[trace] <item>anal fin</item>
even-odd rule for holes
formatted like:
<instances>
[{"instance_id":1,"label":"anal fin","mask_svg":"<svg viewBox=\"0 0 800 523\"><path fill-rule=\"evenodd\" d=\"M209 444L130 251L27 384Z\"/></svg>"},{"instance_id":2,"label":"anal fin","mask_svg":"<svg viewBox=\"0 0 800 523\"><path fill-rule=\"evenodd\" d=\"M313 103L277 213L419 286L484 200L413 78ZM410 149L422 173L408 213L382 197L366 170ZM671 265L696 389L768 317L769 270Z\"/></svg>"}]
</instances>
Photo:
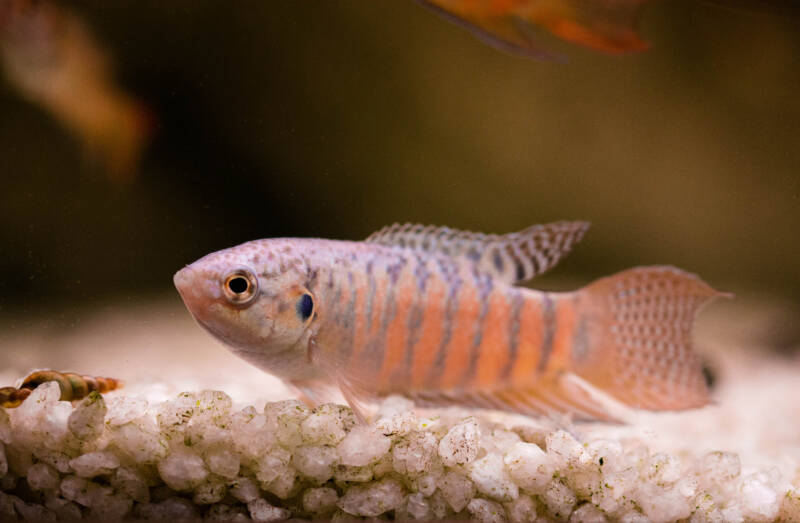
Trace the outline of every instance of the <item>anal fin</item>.
<instances>
[{"instance_id":1,"label":"anal fin","mask_svg":"<svg viewBox=\"0 0 800 523\"><path fill-rule=\"evenodd\" d=\"M500 389L477 391L444 392L424 391L410 396L423 407L456 405L504 411L533 416L549 416L553 417L567 414L577 421L599 421L617 423L623 422L625 418L608 405L599 394L592 394L590 385L571 373L565 373L555 376L538 380L528 388Z\"/></svg>"}]
</instances>

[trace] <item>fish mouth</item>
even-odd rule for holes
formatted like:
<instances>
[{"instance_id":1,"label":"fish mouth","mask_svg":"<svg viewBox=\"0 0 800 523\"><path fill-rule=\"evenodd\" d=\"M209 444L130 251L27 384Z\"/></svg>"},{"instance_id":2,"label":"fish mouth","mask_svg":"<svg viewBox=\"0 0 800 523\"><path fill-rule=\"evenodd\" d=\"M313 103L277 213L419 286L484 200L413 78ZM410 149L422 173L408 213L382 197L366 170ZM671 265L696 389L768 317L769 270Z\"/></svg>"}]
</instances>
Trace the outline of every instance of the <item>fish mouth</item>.
<instances>
[{"instance_id":1,"label":"fish mouth","mask_svg":"<svg viewBox=\"0 0 800 523\"><path fill-rule=\"evenodd\" d=\"M174 273L173 282L185 305L194 316L203 315L203 311L207 309L214 301L216 297L213 292L212 285L205 276L203 271L189 265Z\"/></svg>"},{"instance_id":2,"label":"fish mouth","mask_svg":"<svg viewBox=\"0 0 800 523\"><path fill-rule=\"evenodd\" d=\"M194 278L194 270L188 265L175 273L173 280L175 286L182 298L186 301L186 297L189 293L193 286Z\"/></svg>"}]
</instances>

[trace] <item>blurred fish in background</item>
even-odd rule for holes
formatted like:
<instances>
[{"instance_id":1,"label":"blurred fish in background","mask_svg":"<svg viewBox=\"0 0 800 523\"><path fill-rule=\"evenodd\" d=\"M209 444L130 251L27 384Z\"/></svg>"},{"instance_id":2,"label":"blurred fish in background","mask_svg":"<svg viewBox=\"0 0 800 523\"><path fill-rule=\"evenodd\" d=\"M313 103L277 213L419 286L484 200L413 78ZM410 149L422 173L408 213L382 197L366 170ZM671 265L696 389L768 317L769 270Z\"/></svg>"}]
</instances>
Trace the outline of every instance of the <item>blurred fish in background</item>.
<instances>
[{"instance_id":1,"label":"blurred fish in background","mask_svg":"<svg viewBox=\"0 0 800 523\"><path fill-rule=\"evenodd\" d=\"M79 139L91 159L101 163L114 180L121 182L129 179L134 174L139 157L148 139L151 128L149 115L143 104L128 94L115 83L109 57L81 19L69 10L52 2L37 0L0 0L0 62L7 81L17 89L19 95L40 106L47 111Z\"/></svg>"},{"instance_id":2,"label":"blurred fish in background","mask_svg":"<svg viewBox=\"0 0 800 523\"><path fill-rule=\"evenodd\" d=\"M539 27L562 39L609 53L622 53L647 49L647 43L640 37L636 28L640 6L649 0L418 0L422 4L437 10L453 21L460 22L477 34L498 47L536 58L554 58L553 54L543 49L537 42L535 30Z\"/></svg>"},{"instance_id":3,"label":"blurred fish in background","mask_svg":"<svg viewBox=\"0 0 800 523\"><path fill-rule=\"evenodd\" d=\"M603 52L617 54L641 51L648 48L648 44L640 35L637 27L642 7L651 0L416 0L421 4L431 8L452 21L464 26L475 34L496 47L537 59L552 59L561 57L541 47L537 38L537 29L541 28L561 39ZM747 0L709 0L724 6L787 12L791 6L791 2L770 1L758 2Z\"/></svg>"}]
</instances>

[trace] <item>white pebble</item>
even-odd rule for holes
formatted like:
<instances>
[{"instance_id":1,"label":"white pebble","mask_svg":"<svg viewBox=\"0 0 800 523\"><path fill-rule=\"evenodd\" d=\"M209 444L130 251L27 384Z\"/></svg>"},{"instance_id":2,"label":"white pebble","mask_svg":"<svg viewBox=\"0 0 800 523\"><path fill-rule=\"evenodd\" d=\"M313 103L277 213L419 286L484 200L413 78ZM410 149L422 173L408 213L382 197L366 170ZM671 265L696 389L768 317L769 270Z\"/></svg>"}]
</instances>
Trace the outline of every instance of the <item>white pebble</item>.
<instances>
[{"instance_id":1,"label":"white pebble","mask_svg":"<svg viewBox=\"0 0 800 523\"><path fill-rule=\"evenodd\" d=\"M240 468L240 460L236 453L230 449L225 447L219 447L207 451L205 455L205 460L208 467L211 472L227 479L233 479L238 475Z\"/></svg>"},{"instance_id":2,"label":"white pebble","mask_svg":"<svg viewBox=\"0 0 800 523\"><path fill-rule=\"evenodd\" d=\"M475 495L477 490L473 482L458 471L450 471L445 473L439 483L439 487L445 500L454 512L461 512Z\"/></svg>"},{"instance_id":3,"label":"white pebble","mask_svg":"<svg viewBox=\"0 0 800 523\"><path fill-rule=\"evenodd\" d=\"M780 509L781 501L777 491L770 484L770 480L765 473L754 473L744 478L739 489L739 499L742 506L742 510L745 520L754 522L763 521L772 521L776 518Z\"/></svg>"},{"instance_id":4,"label":"white pebble","mask_svg":"<svg viewBox=\"0 0 800 523\"><path fill-rule=\"evenodd\" d=\"M707 454L703 457L697 468L698 476L702 479L701 484L702 487L722 485L740 476L741 470L741 466L739 456L728 452L715 451Z\"/></svg>"},{"instance_id":5,"label":"white pebble","mask_svg":"<svg viewBox=\"0 0 800 523\"><path fill-rule=\"evenodd\" d=\"M505 467L502 456L495 454L488 454L484 457L474 462L470 465L470 477L476 486L478 491L494 499L501 501L510 501L516 499L519 493L519 488L511 479Z\"/></svg>"},{"instance_id":6,"label":"white pebble","mask_svg":"<svg viewBox=\"0 0 800 523\"><path fill-rule=\"evenodd\" d=\"M43 463L37 463L29 468L26 479L28 484L33 491L52 490L58 488L60 481L59 473L52 467Z\"/></svg>"},{"instance_id":7,"label":"white pebble","mask_svg":"<svg viewBox=\"0 0 800 523\"><path fill-rule=\"evenodd\" d=\"M68 463L71 461L72 457L66 453L54 450L40 449L34 449L34 456L40 461L48 464L63 474L67 474L73 471Z\"/></svg>"},{"instance_id":8,"label":"white pebble","mask_svg":"<svg viewBox=\"0 0 800 523\"><path fill-rule=\"evenodd\" d=\"M396 442L392 450L392 462L394 471L405 476L415 477L431 469L438 452L438 443L434 435L428 432L412 432L400 441Z\"/></svg>"},{"instance_id":9,"label":"white pebble","mask_svg":"<svg viewBox=\"0 0 800 523\"><path fill-rule=\"evenodd\" d=\"M384 479L378 482L367 485L359 485L351 487L339 501L338 506L347 513L358 516L366 516L375 517L398 507L404 500L404 490L400 483L393 479Z\"/></svg>"},{"instance_id":10,"label":"white pebble","mask_svg":"<svg viewBox=\"0 0 800 523\"><path fill-rule=\"evenodd\" d=\"M471 462L476 458L480 447L480 431L477 423L475 419L470 417L453 426L441 440L439 444L439 454L443 463L447 466L463 465Z\"/></svg>"},{"instance_id":11,"label":"white pebble","mask_svg":"<svg viewBox=\"0 0 800 523\"><path fill-rule=\"evenodd\" d=\"M511 523L525 523L535 521L537 516L536 504L530 496L522 494L516 499L506 504L506 510L508 518Z\"/></svg>"},{"instance_id":12,"label":"white pebble","mask_svg":"<svg viewBox=\"0 0 800 523\"><path fill-rule=\"evenodd\" d=\"M68 428L77 438L86 441L91 441L97 438L104 430L104 419L107 412L107 408L103 398L98 392L93 392L81 401L68 417Z\"/></svg>"},{"instance_id":13,"label":"white pebble","mask_svg":"<svg viewBox=\"0 0 800 523\"><path fill-rule=\"evenodd\" d=\"M504 462L511 477L521 488L538 492L542 491L551 480L553 471L547 454L536 444L523 442L516 442L504 457Z\"/></svg>"},{"instance_id":14,"label":"white pebble","mask_svg":"<svg viewBox=\"0 0 800 523\"><path fill-rule=\"evenodd\" d=\"M149 489L143 476L136 471L126 467L119 467L115 472L111 479L110 483L115 490L122 493L131 498L135 501L141 503L146 503L150 501Z\"/></svg>"},{"instance_id":15,"label":"white pebble","mask_svg":"<svg viewBox=\"0 0 800 523\"><path fill-rule=\"evenodd\" d=\"M60 490L64 498L77 503L86 507L100 506L105 502L107 497L113 495L113 490L109 487L75 476L66 476L61 482Z\"/></svg>"},{"instance_id":16,"label":"white pebble","mask_svg":"<svg viewBox=\"0 0 800 523\"><path fill-rule=\"evenodd\" d=\"M563 469L586 466L592 462L592 457L583 445L570 434L562 429L549 434L546 438L546 450L553 462L558 468Z\"/></svg>"},{"instance_id":17,"label":"white pebble","mask_svg":"<svg viewBox=\"0 0 800 523\"><path fill-rule=\"evenodd\" d=\"M303 494L302 501L304 510L318 517L328 515L334 511L339 497L337 493L333 488L327 487L307 489Z\"/></svg>"},{"instance_id":18,"label":"white pebble","mask_svg":"<svg viewBox=\"0 0 800 523\"><path fill-rule=\"evenodd\" d=\"M304 476L318 484L323 483L333 477L333 466L339 459L335 448L328 446L314 446L310 447L300 447L296 449L292 458L292 462L296 470Z\"/></svg>"},{"instance_id":19,"label":"white pebble","mask_svg":"<svg viewBox=\"0 0 800 523\"><path fill-rule=\"evenodd\" d=\"M687 518L691 515L693 507L690 499L682 495L678 488L668 487L664 488L652 483L642 482L638 487L634 497L638 505L647 517L653 521L659 521L664 522L680 520Z\"/></svg>"},{"instance_id":20,"label":"white pebble","mask_svg":"<svg viewBox=\"0 0 800 523\"><path fill-rule=\"evenodd\" d=\"M593 504L589 503L585 503L572 512L569 519L569 523L606 523L608 520L603 512Z\"/></svg>"},{"instance_id":21,"label":"white pebble","mask_svg":"<svg viewBox=\"0 0 800 523\"><path fill-rule=\"evenodd\" d=\"M168 449L165 439L159 432L152 419L141 418L135 421L117 427L112 431L111 440L116 446L130 457L135 463L155 464L166 456Z\"/></svg>"},{"instance_id":22,"label":"white pebble","mask_svg":"<svg viewBox=\"0 0 800 523\"><path fill-rule=\"evenodd\" d=\"M549 511L557 518L566 519L571 513L573 508L577 501L575 494L568 486L557 480L553 480L546 488L542 495L542 498Z\"/></svg>"},{"instance_id":23,"label":"white pebble","mask_svg":"<svg viewBox=\"0 0 800 523\"><path fill-rule=\"evenodd\" d=\"M337 445L346 435L349 430L355 425L355 418L350 407L329 403L315 408L311 414L301 422L300 428L304 442L311 444Z\"/></svg>"},{"instance_id":24,"label":"white pebble","mask_svg":"<svg viewBox=\"0 0 800 523\"><path fill-rule=\"evenodd\" d=\"M113 396L104 400L107 410L105 418L105 424L109 427L117 427L133 421L145 415L148 407L148 402L141 398L122 396Z\"/></svg>"},{"instance_id":25,"label":"white pebble","mask_svg":"<svg viewBox=\"0 0 800 523\"><path fill-rule=\"evenodd\" d=\"M672 455L664 453L659 453L651 456L648 471L648 476L658 484L662 486L673 484L682 477L681 469L677 459Z\"/></svg>"},{"instance_id":26,"label":"white pebble","mask_svg":"<svg viewBox=\"0 0 800 523\"><path fill-rule=\"evenodd\" d=\"M425 474L415 479L414 483L417 490L425 496L431 496L435 491L437 487L437 483L439 479L439 474Z\"/></svg>"},{"instance_id":27,"label":"white pebble","mask_svg":"<svg viewBox=\"0 0 800 523\"><path fill-rule=\"evenodd\" d=\"M351 466L365 466L375 462L391 448L391 439L379 433L372 427L364 425L360 425L353 428L341 442L337 445L336 449L340 457L341 464Z\"/></svg>"},{"instance_id":28,"label":"white pebble","mask_svg":"<svg viewBox=\"0 0 800 523\"><path fill-rule=\"evenodd\" d=\"M197 394L189 392L181 392L175 399L162 402L156 408L156 419L161 430L168 433L178 433L183 431L195 412L195 408L199 401Z\"/></svg>"},{"instance_id":29,"label":"white pebble","mask_svg":"<svg viewBox=\"0 0 800 523\"><path fill-rule=\"evenodd\" d=\"M253 521L265 522L280 521L288 519L291 514L289 510L270 505L266 500L260 498L248 503L248 510Z\"/></svg>"},{"instance_id":30,"label":"white pebble","mask_svg":"<svg viewBox=\"0 0 800 523\"><path fill-rule=\"evenodd\" d=\"M490 450L494 452L504 453L511 449L516 443L521 441L520 435L512 431L500 429L493 430L490 438L486 438L487 443L491 444L486 446L487 450Z\"/></svg>"},{"instance_id":31,"label":"white pebble","mask_svg":"<svg viewBox=\"0 0 800 523\"><path fill-rule=\"evenodd\" d=\"M430 504L421 493L414 493L407 496L403 511L409 519L418 520L423 520L427 521L431 519L432 515Z\"/></svg>"},{"instance_id":32,"label":"white pebble","mask_svg":"<svg viewBox=\"0 0 800 523\"><path fill-rule=\"evenodd\" d=\"M238 477L232 484L229 491L232 496L243 503L248 503L256 499L260 496L260 490L256 482L251 477Z\"/></svg>"},{"instance_id":33,"label":"white pebble","mask_svg":"<svg viewBox=\"0 0 800 523\"><path fill-rule=\"evenodd\" d=\"M166 484L175 491L185 491L190 490L205 480L208 475L208 471L201 457L196 453L184 446L178 446L166 458L158 463L158 470L161 477Z\"/></svg>"},{"instance_id":34,"label":"white pebble","mask_svg":"<svg viewBox=\"0 0 800 523\"><path fill-rule=\"evenodd\" d=\"M84 454L74 459L70 460L69 464L71 469L80 477L89 478L110 473L120 465L119 459L112 453L103 451Z\"/></svg>"},{"instance_id":35,"label":"white pebble","mask_svg":"<svg viewBox=\"0 0 800 523\"><path fill-rule=\"evenodd\" d=\"M256 459L274 444L275 438L275 429L268 426L266 416L257 412L254 407L250 406L232 415L231 420L233 445L235 450L240 454L243 460L249 460Z\"/></svg>"},{"instance_id":36,"label":"white pebble","mask_svg":"<svg viewBox=\"0 0 800 523\"><path fill-rule=\"evenodd\" d=\"M281 447L273 447L269 452L261 457L258 462L255 470L256 476L260 483L261 488L274 493L280 497L285 497L293 486L296 474L294 468L290 466L291 452Z\"/></svg>"},{"instance_id":37,"label":"white pebble","mask_svg":"<svg viewBox=\"0 0 800 523\"><path fill-rule=\"evenodd\" d=\"M488 500L479 498L475 498L469 502L467 509L472 516L473 520L482 523L503 523L507 521L505 510L501 504Z\"/></svg>"},{"instance_id":38,"label":"white pebble","mask_svg":"<svg viewBox=\"0 0 800 523\"><path fill-rule=\"evenodd\" d=\"M289 447L294 447L302 444L302 437L301 426L304 420L311 414L309 409L301 402L294 399L265 404L264 413L267 419L268 424L275 427L275 433L279 442L283 445Z\"/></svg>"}]
</instances>

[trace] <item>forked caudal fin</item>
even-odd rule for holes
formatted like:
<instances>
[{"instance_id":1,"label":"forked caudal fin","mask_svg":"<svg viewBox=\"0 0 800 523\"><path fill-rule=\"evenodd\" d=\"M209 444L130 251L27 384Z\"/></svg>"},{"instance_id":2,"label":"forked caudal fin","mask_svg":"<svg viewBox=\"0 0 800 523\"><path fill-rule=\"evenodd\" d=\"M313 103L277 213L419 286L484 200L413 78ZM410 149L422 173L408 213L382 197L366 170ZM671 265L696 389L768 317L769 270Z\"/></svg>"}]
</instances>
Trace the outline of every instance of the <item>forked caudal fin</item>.
<instances>
[{"instance_id":1,"label":"forked caudal fin","mask_svg":"<svg viewBox=\"0 0 800 523\"><path fill-rule=\"evenodd\" d=\"M700 407L709 403L709 391L703 375L701 362L692 349L691 334L696 311L712 298L726 295L716 291L696 276L672 267L634 268L594 282L577 293L577 321L571 356L575 373L591 384L629 406L651 410L677 410Z\"/></svg>"}]
</instances>

